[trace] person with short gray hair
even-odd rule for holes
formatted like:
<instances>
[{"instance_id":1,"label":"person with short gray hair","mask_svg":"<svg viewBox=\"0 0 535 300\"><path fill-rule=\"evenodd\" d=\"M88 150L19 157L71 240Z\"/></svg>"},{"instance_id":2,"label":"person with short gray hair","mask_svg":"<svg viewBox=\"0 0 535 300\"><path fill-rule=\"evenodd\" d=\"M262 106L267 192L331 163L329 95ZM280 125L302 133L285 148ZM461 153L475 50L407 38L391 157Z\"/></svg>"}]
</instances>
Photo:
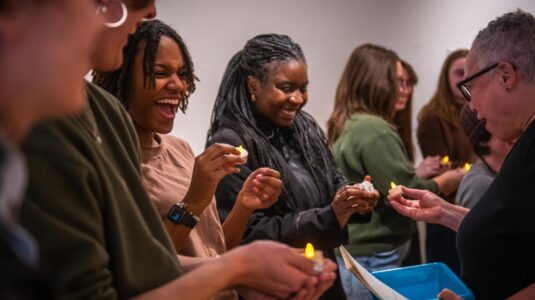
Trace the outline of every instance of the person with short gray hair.
<instances>
[{"instance_id":1,"label":"person with short gray hair","mask_svg":"<svg viewBox=\"0 0 535 300\"><path fill-rule=\"evenodd\" d=\"M461 278L473 292L477 299L535 299L535 204L533 193L535 182L535 80L535 17L529 13L518 10L497 18L478 34L466 59L465 77L457 86L469 102L478 119L486 122L485 128L500 140L515 143L492 184L476 205L471 209L448 203L431 192L404 188L402 192L415 201L410 201L403 197L390 197L391 204L400 213L417 220L444 225L458 232L457 245L461 262ZM448 290L437 295L442 299L460 299L452 292Z\"/></svg>"}]
</instances>

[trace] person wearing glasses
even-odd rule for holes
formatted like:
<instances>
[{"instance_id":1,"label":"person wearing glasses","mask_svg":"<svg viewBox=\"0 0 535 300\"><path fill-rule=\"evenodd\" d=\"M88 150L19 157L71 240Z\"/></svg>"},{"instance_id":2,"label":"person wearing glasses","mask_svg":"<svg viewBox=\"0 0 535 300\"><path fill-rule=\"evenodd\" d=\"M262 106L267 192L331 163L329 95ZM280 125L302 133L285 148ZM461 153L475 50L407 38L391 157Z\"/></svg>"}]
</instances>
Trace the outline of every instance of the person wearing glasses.
<instances>
[{"instance_id":1,"label":"person wearing glasses","mask_svg":"<svg viewBox=\"0 0 535 300\"><path fill-rule=\"evenodd\" d=\"M472 163L475 158L472 148L460 125L459 117L461 109L466 102L460 91L454 85L461 80L464 74L464 68L465 60L468 50L460 49L450 53L443 64L439 77L437 89L430 102L423 107L418 115L418 123L417 136L422 156L430 156L449 157L451 164L443 164L454 168L462 166L467 162ZM459 261L455 246L455 233L449 229L429 223L427 228L426 249L428 262L443 262L456 273L459 274ZM448 195L443 195L448 202L454 203L455 193Z\"/></svg>"},{"instance_id":2,"label":"person wearing glasses","mask_svg":"<svg viewBox=\"0 0 535 300\"><path fill-rule=\"evenodd\" d=\"M486 120L486 129L501 140L515 143L492 184L476 205L471 209L452 204L428 191L403 188L404 193L414 201L410 201L403 197L390 198L390 204L399 212L414 219L442 225L458 232L457 241L461 264L461 278L473 292L477 299L533 299L535 294L535 204L533 193L535 182L535 79L535 39L535 17L529 13L518 10L503 15L489 23L486 28L479 32L466 59L465 72L468 76L457 85L479 120ZM441 299L456 299L452 291L440 293Z\"/></svg>"}]
</instances>

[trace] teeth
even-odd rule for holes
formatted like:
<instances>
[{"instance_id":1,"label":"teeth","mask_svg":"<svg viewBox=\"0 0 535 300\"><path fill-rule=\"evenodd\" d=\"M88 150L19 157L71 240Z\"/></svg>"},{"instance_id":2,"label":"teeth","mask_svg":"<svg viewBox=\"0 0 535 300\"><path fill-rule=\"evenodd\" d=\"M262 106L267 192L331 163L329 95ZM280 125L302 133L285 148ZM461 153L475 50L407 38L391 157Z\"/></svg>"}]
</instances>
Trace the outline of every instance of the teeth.
<instances>
[{"instance_id":1,"label":"teeth","mask_svg":"<svg viewBox=\"0 0 535 300\"><path fill-rule=\"evenodd\" d=\"M180 100L176 99L160 99L162 100L157 100L156 103L161 104L168 104L176 106L178 106L180 102Z\"/></svg>"}]
</instances>

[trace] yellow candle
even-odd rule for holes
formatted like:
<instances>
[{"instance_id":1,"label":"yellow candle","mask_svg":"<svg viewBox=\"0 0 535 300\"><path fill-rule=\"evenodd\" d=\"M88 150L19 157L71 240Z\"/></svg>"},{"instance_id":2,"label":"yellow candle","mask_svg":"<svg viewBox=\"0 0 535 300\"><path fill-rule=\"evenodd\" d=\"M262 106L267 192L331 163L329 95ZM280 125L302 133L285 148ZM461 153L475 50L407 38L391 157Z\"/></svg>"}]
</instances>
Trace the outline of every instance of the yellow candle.
<instances>
[{"instance_id":1,"label":"yellow candle","mask_svg":"<svg viewBox=\"0 0 535 300\"><path fill-rule=\"evenodd\" d=\"M314 248L311 243L307 243L305 249L305 251L304 256L308 259L312 260L315 262L314 266L314 270L318 272L322 272L323 270L324 260L322 251L316 250L314 250Z\"/></svg>"},{"instance_id":2,"label":"yellow candle","mask_svg":"<svg viewBox=\"0 0 535 300\"><path fill-rule=\"evenodd\" d=\"M313 259L315 255L315 253L313 245L311 243L307 243L305 250L305 257L309 259Z\"/></svg>"},{"instance_id":3,"label":"yellow candle","mask_svg":"<svg viewBox=\"0 0 535 300\"><path fill-rule=\"evenodd\" d=\"M465 163L463 169L464 167L464 169L467 173L471 168L471 164L467 163Z\"/></svg>"},{"instance_id":4,"label":"yellow candle","mask_svg":"<svg viewBox=\"0 0 535 300\"><path fill-rule=\"evenodd\" d=\"M447 165L449 162L450 161L449 156L448 157L447 155L443 157L441 161L441 162L443 165Z\"/></svg>"},{"instance_id":5,"label":"yellow candle","mask_svg":"<svg viewBox=\"0 0 535 300\"><path fill-rule=\"evenodd\" d=\"M237 150L240 152L240 156L241 156L244 150L243 146L241 144L238 148L237 146Z\"/></svg>"},{"instance_id":6,"label":"yellow candle","mask_svg":"<svg viewBox=\"0 0 535 300\"><path fill-rule=\"evenodd\" d=\"M397 185L393 182L391 182L391 189L388 190L389 196L393 197L397 197L402 195L403 193L401 188L402 187Z\"/></svg>"}]
</instances>

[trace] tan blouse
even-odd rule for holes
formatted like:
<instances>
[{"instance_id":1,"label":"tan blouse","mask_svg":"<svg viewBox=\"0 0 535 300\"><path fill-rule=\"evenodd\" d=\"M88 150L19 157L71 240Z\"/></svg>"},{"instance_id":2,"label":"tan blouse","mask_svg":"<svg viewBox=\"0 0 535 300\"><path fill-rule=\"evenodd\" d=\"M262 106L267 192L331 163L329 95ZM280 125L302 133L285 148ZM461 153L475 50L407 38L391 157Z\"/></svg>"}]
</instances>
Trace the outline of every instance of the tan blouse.
<instances>
[{"instance_id":1,"label":"tan blouse","mask_svg":"<svg viewBox=\"0 0 535 300\"><path fill-rule=\"evenodd\" d=\"M195 157L192 150L187 142L179 138L168 135L156 135L159 145L152 147L141 147L143 180L149 195L163 219L167 214L172 204L182 201L188 190L193 172ZM225 252L226 248L223 231L218 216L215 198L213 198L211 203L199 217L199 222L191 231L189 236L179 254L187 256L200 257L214 257ZM225 291L218 294L214 299L237 299L237 294L233 291Z\"/></svg>"},{"instance_id":2,"label":"tan blouse","mask_svg":"<svg viewBox=\"0 0 535 300\"><path fill-rule=\"evenodd\" d=\"M181 139L168 135L156 135L160 143L154 147L142 147L142 170L144 183L149 194L163 219L166 216L172 204L182 201L188 190L192 176L195 157L188 143ZM199 257L212 257L223 253L226 249L224 235L217 211L215 197L210 204L199 217L199 222L192 230L185 244L179 253L183 255Z\"/></svg>"}]
</instances>

